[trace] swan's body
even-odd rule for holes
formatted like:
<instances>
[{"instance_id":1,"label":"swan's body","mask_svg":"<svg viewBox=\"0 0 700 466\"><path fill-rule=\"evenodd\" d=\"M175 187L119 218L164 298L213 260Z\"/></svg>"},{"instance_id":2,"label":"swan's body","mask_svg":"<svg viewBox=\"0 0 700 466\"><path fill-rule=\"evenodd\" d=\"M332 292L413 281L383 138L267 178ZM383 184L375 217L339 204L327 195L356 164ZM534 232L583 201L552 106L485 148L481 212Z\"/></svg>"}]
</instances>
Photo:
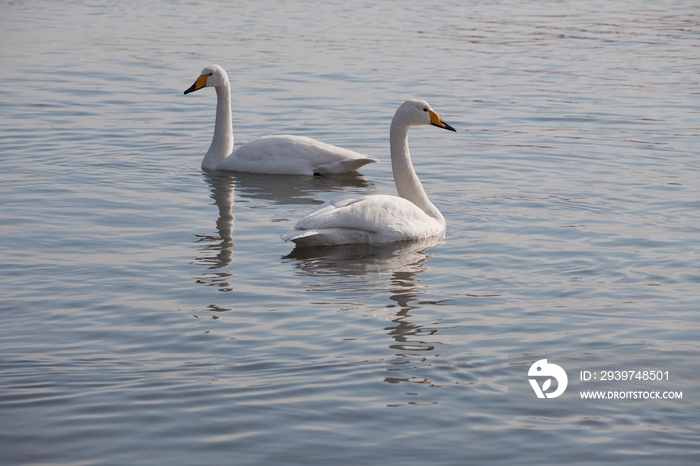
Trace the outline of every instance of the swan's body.
<instances>
[{"instance_id":1,"label":"swan's body","mask_svg":"<svg viewBox=\"0 0 700 466\"><path fill-rule=\"evenodd\" d=\"M298 222L293 230L281 236L284 241L292 240L298 247L322 246L359 243L386 243L429 238L444 232L446 225L444 218L440 212L429 200L413 168L408 147L408 130L410 126L431 124L448 130L456 131L447 124L432 110L426 101L410 100L400 106L392 120L390 132L390 146L393 176L399 196L379 195L339 197L324 204Z\"/></svg>"},{"instance_id":2,"label":"swan's body","mask_svg":"<svg viewBox=\"0 0 700 466\"><path fill-rule=\"evenodd\" d=\"M212 65L204 69L193 85L183 93L187 94L205 87L214 87L217 94L217 105L214 134L211 145L202 162L202 169L211 170L224 170L268 174L307 175L350 172L355 171L362 166L377 160L365 155L306 137L285 135L264 137L248 142L233 152L234 141L232 125L230 84L226 72L219 65Z\"/></svg>"}]
</instances>

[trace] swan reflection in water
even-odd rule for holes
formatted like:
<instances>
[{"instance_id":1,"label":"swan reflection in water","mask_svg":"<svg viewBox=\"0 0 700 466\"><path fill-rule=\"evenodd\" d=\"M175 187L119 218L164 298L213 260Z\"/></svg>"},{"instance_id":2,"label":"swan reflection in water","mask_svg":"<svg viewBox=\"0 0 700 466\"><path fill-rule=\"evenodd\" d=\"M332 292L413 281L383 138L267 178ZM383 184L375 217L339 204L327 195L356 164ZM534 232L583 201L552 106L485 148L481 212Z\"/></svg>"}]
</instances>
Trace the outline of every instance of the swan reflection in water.
<instances>
[{"instance_id":1,"label":"swan reflection in water","mask_svg":"<svg viewBox=\"0 0 700 466\"><path fill-rule=\"evenodd\" d=\"M207 271L195 276L196 282L219 288L220 291L232 291L232 272L226 268L233 263L235 217L233 211L235 195L238 196L239 203L245 204L261 200L270 205L318 205L323 203L318 198L321 194L334 193L347 193L348 189L361 188L363 192L372 192L376 188L358 173L338 174L309 177L301 176L267 175L218 171L203 171L203 177L210 189L210 196L218 210L218 217L216 221L216 232L197 235L198 254L192 263L206 267Z\"/></svg>"},{"instance_id":2,"label":"swan reflection in water","mask_svg":"<svg viewBox=\"0 0 700 466\"><path fill-rule=\"evenodd\" d=\"M444 235L418 241L372 245L363 244L310 248L297 248L282 259L292 259L295 267L315 280L310 289L319 289L319 276L325 282L321 285L326 290L352 286L353 290L358 290L356 281L347 280L354 277L364 277L362 290L373 290L388 291L390 302L385 308L397 308L391 317L392 326L383 329L394 340L390 347L395 352L395 358L389 361L391 365L388 371L397 373L385 377L385 381L390 383L411 382L432 385L425 377L400 377L400 371L411 371L427 357L428 353L435 353L435 342L426 342L421 336L434 335L438 329L427 329L410 321L411 312L422 307L420 296L428 293L428 286L420 283L419 275L428 269L427 261L433 256L428 249L441 245L444 241ZM387 282L377 283L385 274L391 274Z\"/></svg>"},{"instance_id":3,"label":"swan reflection in water","mask_svg":"<svg viewBox=\"0 0 700 466\"><path fill-rule=\"evenodd\" d=\"M210 185L210 195L218 209L218 217L216 221L216 234L197 234L198 255L192 263L205 266L209 271L196 276L196 282L211 286L219 287L222 291L230 290L232 273L223 269L233 262L233 249L235 245L233 238L235 219L233 212L235 180L231 175L213 172L203 172L204 180Z\"/></svg>"}]
</instances>

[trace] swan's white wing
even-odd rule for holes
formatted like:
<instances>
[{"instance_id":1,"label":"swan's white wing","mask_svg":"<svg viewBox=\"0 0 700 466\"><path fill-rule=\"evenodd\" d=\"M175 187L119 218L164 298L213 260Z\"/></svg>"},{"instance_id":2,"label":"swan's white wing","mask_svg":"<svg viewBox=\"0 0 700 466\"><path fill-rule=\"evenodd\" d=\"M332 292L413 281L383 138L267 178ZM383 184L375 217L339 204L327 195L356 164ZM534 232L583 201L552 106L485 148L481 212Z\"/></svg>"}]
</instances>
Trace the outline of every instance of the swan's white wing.
<instances>
[{"instance_id":1,"label":"swan's white wing","mask_svg":"<svg viewBox=\"0 0 700 466\"><path fill-rule=\"evenodd\" d=\"M361 243L384 243L418 239L430 237L444 231L444 224L430 217L414 204L400 197L383 195L372 195L370 196L347 196L334 199L324 204L298 222L294 229L281 237L285 241L290 240L303 247L325 245Z\"/></svg>"},{"instance_id":2,"label":"swan's white wing","mask_svg":"<svg viewBox=\"0 0 700 466\"><path fill-rule=\"evenodd\" d=\"M241 146L228 157L216 165L214 169L269 174L312 175L316 173L340 173L354 171L368 163L377 161L365 155L306 137L300 136L281 135L263 137L249 142Z\"/></svg>"}]
</instances>

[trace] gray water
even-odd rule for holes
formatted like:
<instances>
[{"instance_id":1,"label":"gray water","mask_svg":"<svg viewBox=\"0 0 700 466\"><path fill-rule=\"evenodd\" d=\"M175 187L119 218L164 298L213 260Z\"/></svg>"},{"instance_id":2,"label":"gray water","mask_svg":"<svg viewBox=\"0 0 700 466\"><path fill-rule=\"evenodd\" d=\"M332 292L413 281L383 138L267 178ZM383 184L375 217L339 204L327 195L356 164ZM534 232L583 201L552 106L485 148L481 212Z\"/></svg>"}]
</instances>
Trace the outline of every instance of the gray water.
<instances>
[{"instance_id":1,"label":"gray water","mask_svg":"<svg viewBox=\"0 0 700 466\"><path fill-rule=\"evenodd\" d=\"M238 2L1 2L0 12L0 464L320 464L696 464L700 457L699 305L700 301L700 7L696 1L510 1ZM410 142L415 167L428 194L447 219L446 238L432 243L297 251L278 236L327 198L346 193L395 193L388 156L388 126L395 109L407 98L424 98L458 133L424 127L411 129ZM198 168L213 131L215 93L210 89L182 96L205 65L223 65L231 77L236 144L267 134L303 134L380 158L356 175L319 178L205 173ZM566 357L590 369L669 370L670 380L641 386L646 390L683 390L683 399L578 401L579 371L565 365ZM543 357L565 366L572 386L559 400L540 400L528 391L530 406L517 406L513 370Z\"/></svg>"}]
</instances>

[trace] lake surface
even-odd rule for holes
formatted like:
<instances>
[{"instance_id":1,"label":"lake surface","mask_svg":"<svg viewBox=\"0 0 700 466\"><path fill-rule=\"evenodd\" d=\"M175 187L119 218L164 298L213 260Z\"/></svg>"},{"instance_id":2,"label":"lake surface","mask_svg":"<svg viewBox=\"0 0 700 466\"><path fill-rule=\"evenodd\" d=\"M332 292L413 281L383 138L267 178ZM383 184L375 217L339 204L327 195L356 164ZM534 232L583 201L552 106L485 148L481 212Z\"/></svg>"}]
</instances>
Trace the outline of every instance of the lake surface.
<instances>
[{"instance_id":1,"label":"lake surface","mask_svg":"<svg viewBox=\"0 0 700 466\"><path fill-rule=\"evenodd\" d=\"M0 291L0 463L68 465L173 464L308 465L618 464L623 465L697 464L700 459L700 6L696 1L303 2L192 2L4 2L0 7ZM424 98L458 133L420 126L409 133L414 164L428 194L447 220L446 238L428 243L299 251L279 239L297 220L330 197L350 193L395 193L388 154L388 127L395 110L406 98ZM183 96L204 66L223 65L231 78L236 145L266 134L304 134L379 158L356 175L325 177L274 176L202 172L199 167L212 135L216 94L210 89ZM566 369L570 387L557 399L538 399L527 383L529 365L543 358ZM682 392L682 399L580 400L584 389ZM583 371L666 371L669 379L599 382L581 381Z\"/></svg>"}]
</instances>

